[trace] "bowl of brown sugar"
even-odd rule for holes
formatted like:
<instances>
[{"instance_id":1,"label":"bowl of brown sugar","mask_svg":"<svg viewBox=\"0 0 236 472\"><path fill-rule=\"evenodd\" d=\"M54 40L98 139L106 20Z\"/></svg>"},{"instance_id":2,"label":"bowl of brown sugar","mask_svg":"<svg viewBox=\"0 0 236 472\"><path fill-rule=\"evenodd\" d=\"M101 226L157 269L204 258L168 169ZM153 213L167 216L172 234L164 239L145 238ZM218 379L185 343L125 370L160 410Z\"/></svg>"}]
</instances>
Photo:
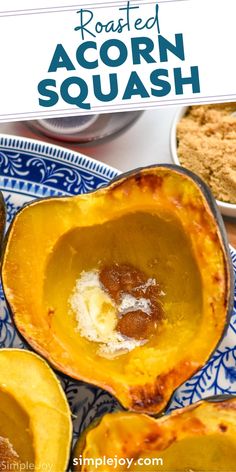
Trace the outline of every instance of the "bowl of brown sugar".
<instances>
[{"instance_id":1,"label":"bowl of brown sugar","mask_svg":"<svg viewBox=\"0 0 236 472\"><path fill-rule=\"evenodd\" d=\"M202 178L209 187L216 200L222 214L236 218L236 103L229 103L215 104L184 107L176 114L172 127L171 134L171 150L172 158L175 164L180 165L194 172Z\"/></svg>"}]
</instances>

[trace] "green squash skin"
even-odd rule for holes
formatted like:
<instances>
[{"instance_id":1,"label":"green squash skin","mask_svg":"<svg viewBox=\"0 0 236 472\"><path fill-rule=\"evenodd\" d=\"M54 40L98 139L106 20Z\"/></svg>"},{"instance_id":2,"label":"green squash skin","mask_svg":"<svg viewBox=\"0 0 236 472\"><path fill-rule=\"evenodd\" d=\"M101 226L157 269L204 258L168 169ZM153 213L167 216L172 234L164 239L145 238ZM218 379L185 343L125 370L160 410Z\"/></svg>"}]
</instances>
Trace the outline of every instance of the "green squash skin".
<instances>
[{"instance_id":1,"label":"green squash skin","mask_svg":"<svg viewBox=\"0 0 236 472\"><path fill-rule=\"evenodd\" d=\"M0 246L1 256L3 256L4 250L4 244L3 246L4 238L4 234L6 222L6 206L2 192L0 192Z\"/></svg>"}]
</instances>

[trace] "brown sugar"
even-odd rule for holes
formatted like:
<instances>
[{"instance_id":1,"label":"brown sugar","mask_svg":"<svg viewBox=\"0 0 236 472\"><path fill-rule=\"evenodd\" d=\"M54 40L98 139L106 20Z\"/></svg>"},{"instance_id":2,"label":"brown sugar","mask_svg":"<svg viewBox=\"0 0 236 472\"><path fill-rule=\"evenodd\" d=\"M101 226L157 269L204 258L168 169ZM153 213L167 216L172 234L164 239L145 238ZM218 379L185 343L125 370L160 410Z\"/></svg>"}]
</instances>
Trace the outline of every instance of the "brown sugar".
<instances>
[{"instance_id":1,"label":"brown sugar","mask_svg":"<svg viewBox=\"0 0 236 472\"><path fill-rule=\"evenodd\" d=\"M136 339L145 339L148 337L148 333L151 333L155 331L158 325L156 320L160 321L162 316L162 307L160 301L160 289L155 279L150 279L145 273L129 264L113 264L102 268L99 274L100 281L109 294L116 303L121 303L123 294L133 297L138 301L138 299L147 302L149 306L149 313L145 312L142 309L132 308L130 312L128 308L118 322L117 329L122 335Z\"/></svg>"},{"instance_id":2,"label":"brown sugar","mask_svg":"<svg viewBox=\"0 0 236 472\"><path fill-rule=\"evenodd\" d=\"M20 460L18 454L14 451L13 447L8 439L1 437L0 438L0 471L3 470L21 470ZM24 463L22 466L23 471L23 467Z\"/></svg>"},{"instance_id":3,"label":"brown sugar","mask_svg":"<svg viewBox=\"0 0 236 472\"><path fill-rule=\"evenodd\" d=\"M181 164L201 177L209 186L214 196L219 200L230 203L236 203L236 103L219 104L198 106L189 107L187 112L180 121L177 127L177 137L178 157Z\"/></svg>"}]
</instances>

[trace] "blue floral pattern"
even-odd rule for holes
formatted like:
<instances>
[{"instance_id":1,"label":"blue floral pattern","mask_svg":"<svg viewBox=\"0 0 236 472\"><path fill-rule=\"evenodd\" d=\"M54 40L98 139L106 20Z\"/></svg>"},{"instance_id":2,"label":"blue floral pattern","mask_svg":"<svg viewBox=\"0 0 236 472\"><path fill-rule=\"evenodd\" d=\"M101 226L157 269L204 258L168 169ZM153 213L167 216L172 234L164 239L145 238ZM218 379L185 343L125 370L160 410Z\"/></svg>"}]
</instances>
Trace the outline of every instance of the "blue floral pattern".
<instances>
[{"instance_id":1,"label":"blue floral pattern","mask_svg":"<svg viewBox=\"0 0 236 472\"><path fill-rule=\"evenodd\" d=\"M0 188L3 192L7 208L7 219L8 225L21 206L34 198L47 196L67 194L84 193L104 185L117 174L117 171L90 159L62 148L28 140L6 137L1 137L0 142ZM221 343L205 366L175 392L169 405L169 411L192 403L204 397L221 394L236 394L236 297L235 306L225 335ZM105 391L85 383L71 380L61 375L59 376L71 407L74 420L74 440L95 418L120 407L117 401ZM0 348L7 347L29 348L18 335L12 323L1 286L0 287ZM236 253L232 248L231 254L236 275Z\"/></svg>"},{"instance_id":2,"label":"blue floral pattern","mask_svg":"<svg viewBox=\"0 0 236 472\"><path fill-rule=\"evenodd\" d=\"M11 194L6 195L5 193L5 201L7 208L7 223L9 224L16 213L21 207L21 205L17 205L12 201L12 197Z\"/></svg>"},{"instance_id":3,"label":"blue floral pattern","mask_svg":"<svg viewBox=\"0 0 236 472\"><path fill-rule=\"evenodd\" d=\"M19 152L11 153L13 152L6 152L2 151L0 151L0 165L1 171L3 175L9 175L13 177L13 176L17 175L18 177L22 177L27 175L28 174L27 170L24 170L23 162L23 158Z\"/></svg>"},{"instance_id":4,"label":"blue floral pattern","mask_svg":"<svg viewBox=\"0 0 236 472\"><path fill-rule=\"evenodd\" d=\"M191 404L199 400L213 395L232 394L236 394L236 295L235 296L234 301L234 306L230 321L225 334L220 344L203 368L199 371L189 380L182 385L175 393L170 404L168 411ZM236 252L231 248L231 254L236 281ZM236 285L235 286L235 293L236 294Z\"/></svg>"},{"instance_id":5,"label":"blue floral pattern","mask_svg":"<svg viewBox=\"0 0 236 472\"><path fill-rule=\"evenodd\" d=\"M89 426L94 419L100 417L105 414L121 408L115 398L108 393L101 389L85 383L61 378L62 385L67 396L71 409L74 420L73 419L74 431L74 440L78 437L85 428Z\"/></svg>"}]
</instances>

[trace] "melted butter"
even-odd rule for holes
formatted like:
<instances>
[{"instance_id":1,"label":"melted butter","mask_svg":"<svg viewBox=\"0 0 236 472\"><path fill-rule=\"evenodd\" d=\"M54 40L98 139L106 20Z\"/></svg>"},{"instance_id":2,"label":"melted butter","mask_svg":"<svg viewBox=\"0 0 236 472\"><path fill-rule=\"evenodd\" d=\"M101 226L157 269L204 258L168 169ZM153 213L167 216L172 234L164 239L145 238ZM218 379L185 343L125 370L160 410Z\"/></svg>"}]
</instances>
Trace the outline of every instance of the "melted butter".
<instances>
[{"instance_id":1,"label":"melted butter","mask_svg":"<svg viewBox=\"0 0 236 472\"><path fill-rule=\"evenodd\" d=\"M93 271L89 272L83 272L77 282L73 293L71 297L70 302L72 309L76 314L76 318L78 322L78 328L82 336L85 336L87 339L98 342L105 343L109 342L115 329L117 322L117 310L114 303L109 295L101 288L97 271Z\"/></svg>"}]
</instances>

